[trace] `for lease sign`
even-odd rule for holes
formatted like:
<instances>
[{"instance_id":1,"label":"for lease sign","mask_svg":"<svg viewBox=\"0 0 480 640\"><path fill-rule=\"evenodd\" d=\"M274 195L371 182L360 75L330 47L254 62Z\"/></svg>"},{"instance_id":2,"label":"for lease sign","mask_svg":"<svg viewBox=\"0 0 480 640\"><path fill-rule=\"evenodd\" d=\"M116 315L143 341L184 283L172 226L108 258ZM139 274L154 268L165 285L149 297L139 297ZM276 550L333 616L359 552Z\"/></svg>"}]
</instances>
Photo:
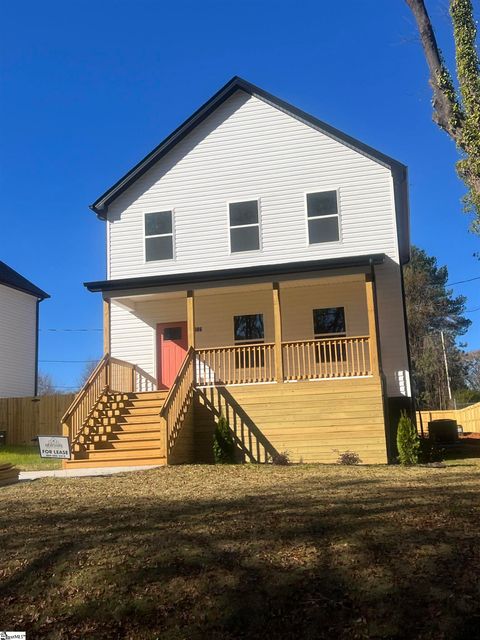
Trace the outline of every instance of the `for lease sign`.
<instances>
[{"instance_id":1,"label":"for lease sign","mask_svg":"<svg viewBox=\"0 0 480 640\"><path fill-rule=\"evenodd\" d=\"M38 440L41 458L51 458L70 459L70 447L68 437L60 436L38 436Z\"/></svg>"}]
</instances>

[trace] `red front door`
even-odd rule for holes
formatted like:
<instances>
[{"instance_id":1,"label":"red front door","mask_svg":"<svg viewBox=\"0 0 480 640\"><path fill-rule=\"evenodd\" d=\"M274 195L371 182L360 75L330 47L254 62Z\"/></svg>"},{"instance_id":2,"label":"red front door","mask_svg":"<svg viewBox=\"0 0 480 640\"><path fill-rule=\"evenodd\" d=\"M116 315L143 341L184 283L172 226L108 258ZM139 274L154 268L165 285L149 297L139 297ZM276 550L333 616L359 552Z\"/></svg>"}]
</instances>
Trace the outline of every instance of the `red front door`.
<instances>
[{"instance_id":1,"label":"red front door","mask_svg":"<svg viewBox=\"0 0 480 640\"><path fill-rule=\"evenodd\" d=\"M173 383L184 359L188 348L187 333L187 322L174 322L157 324L157 367L158 389L169 389Z\"/></svg>"}]
</instances>

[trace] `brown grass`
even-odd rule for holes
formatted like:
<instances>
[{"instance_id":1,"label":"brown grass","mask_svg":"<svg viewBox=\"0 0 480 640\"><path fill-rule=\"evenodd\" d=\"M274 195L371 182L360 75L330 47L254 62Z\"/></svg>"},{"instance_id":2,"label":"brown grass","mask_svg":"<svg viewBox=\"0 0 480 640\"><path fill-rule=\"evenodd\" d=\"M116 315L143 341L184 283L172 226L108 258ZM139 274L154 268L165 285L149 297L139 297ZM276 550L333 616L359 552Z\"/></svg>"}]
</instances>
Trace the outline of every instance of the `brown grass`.
<instances>
[{"instance_id":1,"label":"brown grass","mask_svg":"<svg viewBox=\"0 0 480 640\"><path fill-rule=\"evenodd\" d=\"M197 640L250 638L333 639L373 638L470 639L479 637L480 619L478 572L480 565L480 467L473 463L444 469L420 468L313 466L196 466L167 468L106 478L48 479L0 489L0 628L27 630L27 637L72 640L83 638Z\"/></svg>"}]
</instances>

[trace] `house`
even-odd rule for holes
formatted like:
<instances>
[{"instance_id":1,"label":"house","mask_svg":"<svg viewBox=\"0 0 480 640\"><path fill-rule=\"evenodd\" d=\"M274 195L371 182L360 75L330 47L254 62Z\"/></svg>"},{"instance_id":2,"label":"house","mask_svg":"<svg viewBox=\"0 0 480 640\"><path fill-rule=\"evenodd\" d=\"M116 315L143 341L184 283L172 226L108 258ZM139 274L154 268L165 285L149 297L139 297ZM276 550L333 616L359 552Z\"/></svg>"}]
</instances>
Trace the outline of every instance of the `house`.
<instances>
[{"instance_id":1,"label":"house","mask_svg":"<svg viewBox=\"0 0 480 640\"><path fill-rule=\"evenodd\" d=\"M345 449L357 452L365 463L383 463L391 459L394 428L400 410L411 405L402 268L410 257L407 168L391 158L236 76L90 207L107 225L107 279L85 283L90 292L100 292L104 301L104 358L64 418L64 432L72 438L74 456L69 465L211 462L213 430L220 415L225 415L235 436L240 460L265 461L286 450L292 461L333 462Z\"/></svg>"},{"instance_id":2,"label":"house","mask_svg":"<svg viewBox=\"0 0 480 640\"><path fill-rule=\"evenodd\" d=\"M37 395L38 367L38 345L39 303L50 296L40 289L6 264L0 261L0 397L21 397Z\"/></svg>"}]
</instances>

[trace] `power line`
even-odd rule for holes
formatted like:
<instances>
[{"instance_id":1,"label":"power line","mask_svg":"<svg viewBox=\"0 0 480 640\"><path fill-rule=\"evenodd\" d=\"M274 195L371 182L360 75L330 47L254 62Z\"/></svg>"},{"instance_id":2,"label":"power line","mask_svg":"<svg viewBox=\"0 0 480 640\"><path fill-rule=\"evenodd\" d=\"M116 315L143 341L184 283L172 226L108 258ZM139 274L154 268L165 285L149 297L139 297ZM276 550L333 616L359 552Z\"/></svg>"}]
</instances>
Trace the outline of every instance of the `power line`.
<instances>
[{"instance_id":1,"label":"power line","mask_svg":"<svg viewBox=\"0 0 480 640\"><path fill-rule=\"evenodd\" d=\"M98 362L98 360L96 359L92 359L88 360L39 360L39 362L44 363L89 363Z\"/></svg>"},{"instance_id":2,"label":"power line","mask_svg":"<svg viewBox=\"0 0 480 640\"><path fill-rule=\"evenodd\" d=\"M475 308L470 310L465 311L465 313L471 313L475 312L480 311L480 307Z\"/></svg>"},{"instance_id":3,"label":"power line","mask_svg":"<svg viewBox=\"0 0 480 640\"><path fill-rule=\"evenodd\" d=\"M48 331L49 332L100 332L103 330L99 328L48 328L46 329L40 329L40 331L44 332Z\"/></svg>"},{"instance_id":4,"label":"power line","mask_svg":"<svg viewBox=\"0 0 480 640\"><path fill-rule=\"evenodd\" d=\"M471 282L476 280L480 280L480 276L479 276L468 279L459 281L451 283L452 282L447 282L447 285L451 286L459 284Z\"/></svg>"}]
</instances>

